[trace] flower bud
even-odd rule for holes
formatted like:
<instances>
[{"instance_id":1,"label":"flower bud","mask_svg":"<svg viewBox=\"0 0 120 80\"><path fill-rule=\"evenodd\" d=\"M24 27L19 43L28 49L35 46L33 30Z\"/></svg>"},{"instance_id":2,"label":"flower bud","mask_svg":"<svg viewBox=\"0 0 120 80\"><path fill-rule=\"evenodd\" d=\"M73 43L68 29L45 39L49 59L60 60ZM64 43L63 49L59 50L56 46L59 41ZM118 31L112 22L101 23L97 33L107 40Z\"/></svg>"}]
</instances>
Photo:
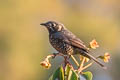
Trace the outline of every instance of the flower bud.
<instances>
[{"instance_id":1,"label":"flower bud","mask_svg":"<svg viewBox=\"0 0 120 80\"><path fill-rule=\"evenodd\" d=\"M92 49L96 49L98 46L99 48L99 46L95 39L90 42L90 46Z\"/></svg>"}]
</instances>

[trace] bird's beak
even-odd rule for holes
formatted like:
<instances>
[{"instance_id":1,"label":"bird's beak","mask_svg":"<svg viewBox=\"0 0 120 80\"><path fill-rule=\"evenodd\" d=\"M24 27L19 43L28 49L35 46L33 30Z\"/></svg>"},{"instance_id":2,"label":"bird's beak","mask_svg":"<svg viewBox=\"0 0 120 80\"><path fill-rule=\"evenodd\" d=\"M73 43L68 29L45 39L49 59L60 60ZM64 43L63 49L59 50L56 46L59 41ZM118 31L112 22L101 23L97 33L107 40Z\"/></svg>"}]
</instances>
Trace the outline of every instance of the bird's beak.
<instances>
[{"instance_id":1,"label":"bird's beak","mask_svg":"<svg viewBox=\"0 0 120 80\"><path fill-rule=\"evenodd\" d=\"M39 25L46 26L47 26L46 23L42 23Z\"/></svg>"}]
</instances>

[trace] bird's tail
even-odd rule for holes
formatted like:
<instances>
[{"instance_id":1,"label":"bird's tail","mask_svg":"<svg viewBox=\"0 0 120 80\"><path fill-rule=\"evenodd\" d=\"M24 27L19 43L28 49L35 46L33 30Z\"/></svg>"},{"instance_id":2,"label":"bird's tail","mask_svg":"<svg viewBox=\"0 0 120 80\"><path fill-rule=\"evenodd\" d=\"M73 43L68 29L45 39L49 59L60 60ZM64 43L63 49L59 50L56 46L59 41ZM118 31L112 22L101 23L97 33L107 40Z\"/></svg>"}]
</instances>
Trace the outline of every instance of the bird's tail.
<instances>
[{"instance_id":1,"label":"bird's tail","mask_svg":"<svg viewBox=\"0 0 120 80\"><path fill-rule=\"evenodd\" d=\"M85 53L86 55L87 56L91 59L93 60L98 64L104 69L107 69L107 67L106 67L99 61L94 57L88 53L87 52Z\"/></svg>"}]
</instances>

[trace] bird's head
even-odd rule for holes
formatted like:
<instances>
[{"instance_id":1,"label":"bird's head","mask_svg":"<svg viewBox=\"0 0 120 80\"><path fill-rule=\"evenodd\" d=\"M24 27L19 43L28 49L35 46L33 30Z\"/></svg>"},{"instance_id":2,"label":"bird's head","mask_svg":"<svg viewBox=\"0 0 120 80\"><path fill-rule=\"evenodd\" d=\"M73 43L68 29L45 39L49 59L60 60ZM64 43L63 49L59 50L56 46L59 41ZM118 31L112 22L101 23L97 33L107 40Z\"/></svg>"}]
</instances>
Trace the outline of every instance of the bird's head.
<instances>
[{"instance_id":1,"label":"bird's head","mask_svg":"<svg viewBox=\"0 0 120 80\"><path fill-rule=\"evenodd\" d=\"M53 33L62 31L64 29L64 25L60 23L58 23L54 21L49 21L45 23L41 23L40 25L44 26L48 29L49 33Z\"/></svg>"}]
</instances>

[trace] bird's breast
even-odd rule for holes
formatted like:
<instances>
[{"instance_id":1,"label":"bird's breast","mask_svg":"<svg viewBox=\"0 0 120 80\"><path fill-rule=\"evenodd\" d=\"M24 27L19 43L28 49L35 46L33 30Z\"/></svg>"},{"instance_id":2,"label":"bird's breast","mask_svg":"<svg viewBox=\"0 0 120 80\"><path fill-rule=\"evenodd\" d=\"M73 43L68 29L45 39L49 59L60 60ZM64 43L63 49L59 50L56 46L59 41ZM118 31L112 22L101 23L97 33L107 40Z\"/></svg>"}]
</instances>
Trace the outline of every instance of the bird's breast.
<instances>
[{"instance_id":1,"label":"bird's breast","mask_svg":"<svg viewBox=\"0 0 120 80\"><path fill-rule=\"evenodd\" d=\"M49 38L49 40L51 44L57 51L66 55L67 54L72 54L73 53L73 49L72 46L66 43L65 43L63 39L59 37L57 37L54 35L50 35Z\"/></svg>"}]
</instances>

